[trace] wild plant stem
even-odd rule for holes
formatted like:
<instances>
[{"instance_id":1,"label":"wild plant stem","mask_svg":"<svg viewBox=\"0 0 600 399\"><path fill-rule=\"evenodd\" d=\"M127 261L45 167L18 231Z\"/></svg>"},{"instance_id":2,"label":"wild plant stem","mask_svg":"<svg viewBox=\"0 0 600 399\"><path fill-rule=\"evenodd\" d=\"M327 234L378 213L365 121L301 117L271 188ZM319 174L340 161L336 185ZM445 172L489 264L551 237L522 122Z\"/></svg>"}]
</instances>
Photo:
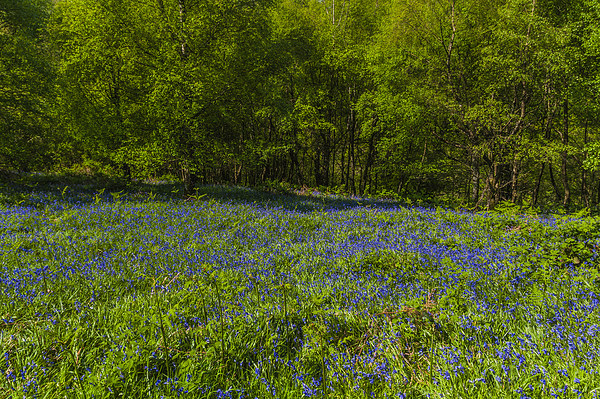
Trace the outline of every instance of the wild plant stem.
<instances>
[{"instance_id":1,"label":"wild plant stem","mask_svg":"<svg viewBox=\"0 0 600 399\"><path fill-rule=\"evenodd\" d=\"M225 366L225 351L224 326L224 316L221 297L220 289L216 276L214 281L217 293L217 297L219 306L221 341L221 349L222 365Z\"/></svg>"},{"instance_id":2,"label":"wild plant stem","mask_svg":"<svg viewBox=\"0 0 600 399\"><path fill-rule=\"evenodd\" d=\"M322 334L320 338L321 342L321 360L322 376L322 380L323 394L326 394L327 388L327 375L325 361L325 353L324 338L323 336L326 330L325 324L323 319L321 319L322 326L324 329L323 335Z\"/></svg>"},{"instance_id":3,"label":"wild plant stem","mask_svg":"<svg viewBox=\"0 0 600 399\"><path fill-rule=\"evenodd\" d=\"M287 307L287 299L286 301L287 293L286 285L284 282L283 287L283 298L284 310L285 330L287 359L290 360L290 355L291 349L289 333L289 325Z\"/></svg>"},{"instance_id":4,"label":"wild plant stem","mask_svg":"<svg viewBox=\"0 0 600 399\"><path fill-rule=\"evenodd\" d=\"M160 325L161 333L163 339L164 351L167 362L167 369L170 377L171 371L170 356L165 328L162 316L162 309L160 303L160 301L157 294L156 299L156 303L158 311L159 325Z\"/></svg>"},{"instance_id":5,"label":"wild plant stem","mask_svg":"<svg viewBox=\"0 0 600 399\"><path fill-rule=\"evenodd\" d=\"M86 391L82 381L81 382L81 377L78 368L78 363L74 354L73 350L69 349L68 352L71 356L72 357L75 371L76 378L81 389L84 397L84 399L87 399Z\"/></svg>"}]
</instances>

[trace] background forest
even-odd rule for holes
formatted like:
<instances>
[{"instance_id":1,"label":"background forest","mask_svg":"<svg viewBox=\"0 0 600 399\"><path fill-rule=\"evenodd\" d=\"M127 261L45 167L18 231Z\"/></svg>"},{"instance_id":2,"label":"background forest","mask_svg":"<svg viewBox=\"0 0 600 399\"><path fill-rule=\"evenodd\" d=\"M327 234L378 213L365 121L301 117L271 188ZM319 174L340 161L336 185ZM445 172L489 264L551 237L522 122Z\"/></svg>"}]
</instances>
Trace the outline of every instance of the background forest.
<instances>
[{"instance_id":1,"label":"background forest","mask_svg":"<svg viewBox=\"0 0 600 399\"><path fill-rule=\"evenodd\" d=\"M17 0L0 0L0 170L43 171L77 170L140 179L171 175L182 180L188 193L199 183L322 187L352 194L448 199L487 208L504 201L535 206L598 206L600 199L600 0Z\"/></svg>"}]
</instances>

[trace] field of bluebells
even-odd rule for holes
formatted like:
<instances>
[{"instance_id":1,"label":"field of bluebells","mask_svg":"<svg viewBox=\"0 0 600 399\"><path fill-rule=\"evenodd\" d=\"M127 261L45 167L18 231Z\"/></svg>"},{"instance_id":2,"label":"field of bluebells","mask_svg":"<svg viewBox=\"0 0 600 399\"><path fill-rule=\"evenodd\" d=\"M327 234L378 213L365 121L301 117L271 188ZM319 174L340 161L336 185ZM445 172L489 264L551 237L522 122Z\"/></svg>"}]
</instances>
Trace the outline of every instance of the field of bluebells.
<instances>
[{"instance_id":1,"label":"field of bluebells","mask_svg":"<svg viewBox=\"0 0 600 399\"><path fill-rule=\"evenodd\" d=\"M600 219L587 216L537 215L506 206L499 212L480 213L403 205L394 202L324 196L318 193L277 195L234 187L201 187L194 198L183 199L175 185L139 185L119 190L88 184L30 183L2 184L0 195L0 398L178 398L371 398L600 398L600 277L599 271Z\"/></svg>"}]
</instances>

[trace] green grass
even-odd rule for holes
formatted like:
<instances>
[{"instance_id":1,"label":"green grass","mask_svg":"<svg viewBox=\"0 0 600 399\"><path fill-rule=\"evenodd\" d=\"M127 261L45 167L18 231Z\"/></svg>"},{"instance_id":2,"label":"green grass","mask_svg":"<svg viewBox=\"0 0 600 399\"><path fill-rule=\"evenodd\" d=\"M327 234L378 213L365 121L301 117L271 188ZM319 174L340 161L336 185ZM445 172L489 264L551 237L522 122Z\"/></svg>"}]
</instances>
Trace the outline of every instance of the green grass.
<instances>
[{"instance_id":1,"label":"green grass","mask_svg":"<svg viewBox=\"0 0 600 399\"><path fill-rule=\"evenodd\" d=\"M109 185L76 181L28 181L2 185L0 196L0 398L115 398L119 397L278 398L320 397L335 398L401 397L416 398L479 398L596 397L600 384L597 368L600 352L598 247L600 219L588 217L520 215L514 208L491 214L402 206L394 202L321 196L279 195L232 187L201 187L195 198L184 200L177 185Z\"/></svg>"}]
</instances>

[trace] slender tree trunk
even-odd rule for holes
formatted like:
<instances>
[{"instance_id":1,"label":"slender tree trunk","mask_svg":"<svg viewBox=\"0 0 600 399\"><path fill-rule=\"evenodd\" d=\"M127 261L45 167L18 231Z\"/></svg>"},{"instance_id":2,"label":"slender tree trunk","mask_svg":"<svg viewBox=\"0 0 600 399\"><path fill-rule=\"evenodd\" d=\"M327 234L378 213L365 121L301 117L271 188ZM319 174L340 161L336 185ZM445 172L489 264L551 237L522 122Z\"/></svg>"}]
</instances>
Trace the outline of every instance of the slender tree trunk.
<instances>
[{"instance_id":1,"label":"slender tree trunk","mask_svg":"<svg viewBox=\"0 0 600 399\"><path fill-rule=\"evenodd\" d=\"M560 195L558 187L555 180L553 171L553 167L552 163L550 163L548 164L549 170L549 174L551 183L554 190L555 196L555 201L558 203L560 200Z\"/></svg>"},{"instance_id":2,"label":"slender tree trunk","mask_svg":"<svg viewBox=\"0 0 600 399\"><path fill-rule=\"evenodd\" d=\"M600 178L598 178L597 193L597 197L596 204L600 204Z\"/></svg>"},{"instance_id":3,"label":"slender tree trunk","mask_svg":"<svg viewBox=\"0 0 600 399\"><path fill-rule=\"evenodd\" d=\"M363 166L364 168L363 161L364 159L362 150L364 149L363 144L360 140L360 136L356 141L355 145L354 160L353 164L356 171L355 175L353 172L353 178L358 178L357 186L356 189L357 189L356 193L360 194L361 177L363 172Z\"/></svg>"},{"instance_id":4,"label":"slender tree trunk","mask_svg":"<svg viewBox=\"0 0 600 399\"><path fill-rule=\"evenodd\" d=\"M371 169L372 165L374 161L375 147L375 143L376 135L375 128L377 124L377 118L374 118L371 123L371 125L373 132L370 136L368 146L367 154L365 162L365 166L362 172L361 178L360 189L360 193L364 194L368 183Z\"/></svg>"},{"instance_id":5,"label":"slender tree trunk","mask_svg":"<svg viewBox=\"0 0 600 399\"><path fill-rule=\"evenodd\" d=\"M471 188L470 199L471 203L475 205L479 202L480 180L479 162L476 155L472 153L471 156Z\"/></svg>"},{"instance_id":6,"label":"slender tree trunk","mask_svg":"<svg viewBox=\"0 0 600 399\"><path fill-rule=\"evenodd\" d=\"M492 209L500 202L501 198L500 187L501 165L497 162L495 162L493 168L493 174L491 188L492 186L492 195L490 196L491 200L488 204L488 209Z\"/></svg>"},{"instance_id":7,"label":"slender tree trunk","mask_svg":"<svg viewBox=\"0 0 600 399\"><path fill-rule=\"evenodd\" d=\"M355 131L356 127L355 114L353 110L351 112L350 130L349 145L349 151L347 167L347 185L346 190L352 194L356 194L355 181L355 170L356 166L355 159Z\"/></svg>"},{"instance_id":8,"label":"slender tree trunk","mask_svg":"<svg viewBox=\"0 0 600 399\"><path fill-rule=\"evenodd\" d=\"M490 167L488 175L486 176L485 183L484 191L483 195L486 200L486 209L492 209L494 205L494 192L495 180L494 180L496 165L494 161Z\"/></svg>"},{"instance_id":9,"label":"slender tree trunk","mask_svg":"<svg viewBox=\"0 0 600 399\"><path fill-rule=\"evenodd\" d=\"M314 169L313 172L315 184L317 186L321 186L324 184L323 179L322 169L321 162L322 151L324 146L324 142L319 146L318 144L314 145L312 157L313 157L313 165Z\"/></svg>"},{"instance_id":10,"label":"slender tree trunk","mask_svg":"<svg viewBox=\"0 0 600 399\"><path fill-rule=\"evenodd\" d=\"M239 182L241 173L243 167L243 163L240 163L238 168L238 166L234 164L234 183L236 186Z\"/></svg>"},{"instance_id":11,"label":"slender tree trunk","mask_svg":"<svg viewBox=\"0 0 600 399\"><path fill-rule=\"evenodd\" d=\"M519 167L519 163L515 156L512 162L511 179L511 202L516 203L519 197L518 183Z\"/></svg>"},{"instance_id":12,"label":"slender tree trunk","mask_svg":"<svg viewBox=\"0 0 600 399\"><path fill-rule=\"evenodd\" d=\"M328 169L329 173L328 180L330 186L333 187L336 185L336 175L335 171L336 161L337 149L335 143L331 151L330 160L328 165Z\"/></svg>"},{"instance_id":13,"label":"slender tree trunk","mask_svg":"<svg viewBox=\"0 0 600 399\"><path fill-rule=\"evenodd\" d=\"M340 169L340 185L343 186L347 185L347 180L345 180L345 159L347 148L347 140L345 140L343 145L341 149L341 155L340 153L341 158Z\"/></svg>"},{"instance_id":14,"label":"slender tree trunk","mask_svg":"<svg viewBox=\"0 0 600 399\"><path fill-rule=\"evenodd\" d=\"M582 172L581 181L581 192L582 202L586 207L590 207L590 199L587 184L587 172L585 168L581 167ZM586 119L584 131L584 146L588 145L588 120Z\"/></svg>"},{"instance_id":15,"label":"slender tree trunk","mask_svg":"<svg viewBox=\"0 0 600 399\"><path fill-rule=\"evenodd\" d=\"M373 133L370 138L367 153L364 169L362 171L359 190L362 196L365 192L369 178L370 172L371 167L373 163L374 153L375 148L374 144L375 140L375 133Z\"/></svg>"},{"instance_id":16,"label":"slender tree trunk","mask_svg":"<svg viewBox=\"0 0 600 399\"><path fill-rule=\"evenodd\" d=\"M570 188L569 186L570 182L568 176L568 164L567 166L568 155L565 148L561 153L561 173L564 191L563 204L566 208L569 204L570 200ZM563 105L564 113L564 125L563 130L561 136L561 141L564 146L568 146L569 142L569 105L568 98L566 98Z\"/></svg>"},{"instance_id":17,"label":"slender tree trunk","mask_svg":"<svg viewBox=\"0 0 600 399\"><path fill-rule=\"evenodd\" d=\"M331 157L331 134L329 129L327 133L323 133L323 146L322 149L324 150L319 152L323 154L323 163L322 167L321 174L322 181L324 186L329 186L330 182L329 178Z\"/></svg>"},{"instance_id":18,"label":"slender tree trunk","mask_svg":"<svg viewBox=\"0 0 600 399\"><path fill-rule=\"evenodd\" d=\"M545 169L546 163L542 163L536 182L532 197L532 201L531 205L534 206L537 204L539 196L539 191L541 182L543 175Z\"/></svg>"},{"instance_id":19,"label":"slender tree trunk","mask_svg":"<svg viewBox=\"0 0 600 399\"><path fill-rule=\"evenodd\" d=\"M303 185L304 183L304 179L300 164L298 158L298 150L296 149L290 149L289 152L290 160L291 158L292 168L295 173L294 173L298 185ZM297 136L296 127L295 129L294 127L294 134L296 138ZM296 148L298 147L296 144Z\"/></svg>"}]
</instances>

